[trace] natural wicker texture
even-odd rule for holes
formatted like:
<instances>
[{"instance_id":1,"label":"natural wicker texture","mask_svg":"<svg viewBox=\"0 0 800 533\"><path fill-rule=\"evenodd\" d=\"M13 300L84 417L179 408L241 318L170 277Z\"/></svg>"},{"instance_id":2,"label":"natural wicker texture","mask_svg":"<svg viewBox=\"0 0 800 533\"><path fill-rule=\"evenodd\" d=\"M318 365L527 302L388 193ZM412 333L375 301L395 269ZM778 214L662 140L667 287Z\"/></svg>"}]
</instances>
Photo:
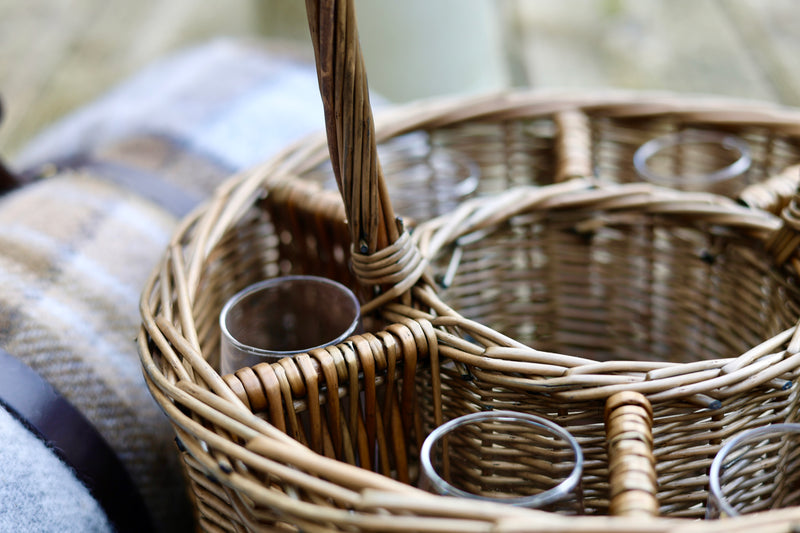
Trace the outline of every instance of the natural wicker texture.
<instances>
[{"instance_id":1,"label":"natural wicker texture","mask_svg":"<svg viewBox=\"0 0 800 533\"><path fill-rule=\"evenodd\" d=\"M609 511L612 515L630 517L651 517L658 514L656 461L653 455L652 408L646 397L640 393L624 391L613 394L606 402L605 410L606 444L608 459Z\"/></svg>"},{"instance_id":2,"label":"natural wicker texture","mask_svg":"<svg viewBox=\"0 0 800 533\"><path fill-rule=\"evenodd\" d=\"M797 419L798 321L796 203L777 215L793 195L800 156L800 121L796 112L772 107L713 100L688 100L663 95L557 96L522 93L420 104L389 114L372 132L364 82L355 71L360 62L351 2L308 3L327 117L331 164L325 164L325 138L309 138L260 168L229 180L209 203L185 219L161 263L142 292L140 349L146 380L179 436L201 527L210 531L283 527L305 530L436 531L716 531L789 531L800 512L794 509L717 523L676 520L703 516L709 463L724 440L745 427ZM609 464L604 409L607 398L625 390L643 393L651 404L660 518L571 517L430 495L406 484L416 481L418 448L427 431L444 420L482 409L510 408L549 417L578 436L586 457L583 485L588 514L609 513ZM365 299L367 333L336 346L222 377L215 370L219 347L218 313L227 297L261 278L292 273L324 275L350 285ZM769 210L750 209L722 196L682 193L638 183L631 164L634 149L653 136L687 127L730 131L747 140L753 153L752 188L741 195ZM418 224L411 236L394 220L373 144L405 133L423 137L432 150L442 146L469 156L482 172L474 197L448 215ZM342 197L318 185L330 182L331 167Z\"/></svg>"},{"instance_id":3,"label":"natural wicker texture","mask_svg":"<svg viewBox=\"0 0 800 533\"><path fill-rule=\"evenodd\" d=\"M411 489L391 482L389 476L405 481L415 480L417 451L421 438L435 422L436 396L442 398L443 419L485 408L513 408L551 417L578 435L587 457L584 490L591 509L604 513L608 491L603 412L604 397L615 390L642 389L654 400L654 432L662 514L696 516L703 512L708 464L723 440L736 431L771 421L796 419L796 386L784 390L784 383L795 374L796 349L786 347L794 333L790 319L780 317L798 305L764 291L762 306L772 301L775 308L762 310L768 322L779 322L761 333L764 338L782 327L787 330L738 358L702 360L686 363L617 360L605 363L525 349L509 339L440 307L439 317L398 304L386 306L385 315L395 323L351 342L274 365L258 365L221 380L203 358L213 359L218 349L217 315L223 300L249 281L235 269L241 263L265 276L286 269L346 277L346 268L319 262L319 257L337 255L326 247L301 259L302 246L290 259L276 250L281 235L301 243L307 235L291 233L294 224L318 221L321 213L295 205L266 210L250 200L239 219L218 243L207 240L225 221L218 216L253 180L270 193L261 203L280 201L282 196L271 181L254 173L222 194L178 232L174 246L146 290L142 310L148 334L140 338L145 370L154 394L169 415L188 452L184 455L204 527L214 531L214 524L288 521L293 524L345 529L355 522L368 529L464 527L468 530L484 530L509 518L509 511L478 510L473 505L441 504L425 494L408 493L411 502L399 497ZM589 209L616 199L629 207L615 212L620 220L661 219L671 205L680 221L733 219L731 254L741 253L754 274L792 295L794 290L779 277L780 270L763 267L754 251L739 243L741 230L769 236L779 227L777 219L726 203L692 202L684 195L632 185L616 189L579 188L576 184L529 190L534 195L551 194L551 205L565 208L559 214L568 218L572 201ZM330 195L299 193L312 186L295 180L283 186L317 206ZM729 336L752 335L739 315L719 327ZM387 502L361 492L369 488L399 493ZM675 313L661 328L679 327L692 315ZM341 243L348 238L341 217L328 220L331 230L339 229ZM369 465L386 476L374 477L345 463ZM715 410L699 405L713 395L722 405ZM604 221L610 211L600 211L595 219L576 215L583 222ZM735 287L748 276L734 272L728 282ZM664 232L690 232L685 225L659 228ZM746 310L753 295L740 292ZM565 269L558 256L552 266L556 271ZM568 527L553 516L555 530ZM270 219L269 211L283 213L281 219ZM341 461L325 460L308 449ZM617 312L630 306L617 300ZM284 431L304 444L285 439ZM355 507L360 513L335 512ZM590 526L602 531L606 522ZM436 298L429 292L419 298Z\"/></svg>"},{"instance_id":4,"label":"natural wicker texture","mask_svg":"<svg viewBox=\"0 0 800 533\"><path fill-rule=\"evenodd\" d=\"M774 424L738 434L736 439L729 441L716 457L709 474L710 486L709 511L715 516L735 516L769 510L772 503L777 502L782 506L796 505L797 499L799 468L798 457L800 450L797 443L800 432L796 424ZM779 483L772 481L774 477L787 478Z\"/></svg>"},{"instance_id":5,"label":"natural wicker texture","mask_svg":"<svg viewBox=\"0 0 800 533\"><path fill-rule=\"evenodd\" d=\"M601 401L616 392L633 390L645 393L653 404L655 452L658 465L661 514L673 516L701 516L705 493L705 472L718 440L743 427L796 416L796 387L790 387L798 362L789 344L799 312L794 273L774 266L759 244L777 229L774 218L734 206L717 197L681 195L634 184L618 188L592 189L576 181L535 189L517 189L490 199L472 201L450 216L419 226L415 234L425 255L443 255L439 270L451 270L454 257L460 258L456 275L440 299L426 298L438 317L454 315L454 336L471 338L471 347L440 335L439 355L463 364L441 369L442 396L448 399L447 412L479 408L514 408L551 416L581 438L587 460L584 478L587 506L603 512L606 480L602 426L596 424ZM497 334L479 333L460 322L472 317ZM429 317L435 325L447 325L446 319ZM532 348L514 346L519 340Z\"/></svg>"},{"instance_id":6,"label":"natural wicker texture","mask_svg":"<svg viewBox=\"0 0 800 533\"><path fill-rule=\"evenodd\" d=\"M543 418L515 411L495 410L474 413L454 419L432 431L425 439L420 454L420 473L419 486L437 494L466 498L487 500L524 507L568 514L583 514L582 491L581 487L582 455L578 442L562 428Z\"/></svg>"}]
</instances>

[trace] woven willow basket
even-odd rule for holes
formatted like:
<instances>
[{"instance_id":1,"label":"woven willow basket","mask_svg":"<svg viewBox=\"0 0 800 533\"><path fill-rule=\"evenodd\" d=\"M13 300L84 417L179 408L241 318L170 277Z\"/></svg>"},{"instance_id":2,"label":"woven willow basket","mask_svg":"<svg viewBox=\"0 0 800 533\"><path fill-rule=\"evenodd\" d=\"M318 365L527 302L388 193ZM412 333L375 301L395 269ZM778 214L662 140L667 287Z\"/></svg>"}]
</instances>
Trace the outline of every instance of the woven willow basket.
<instances>
[{"instance_id":1,"label":"woven willow basket","mask_svg":"<svg viewBox=\"0 0 800 533\"><path fill-rule=\"evenodd\" d=\"M232 178L180 225L162 261L144 288L141 304L143 326L138 341L146 382L174 426L200 528L209 531L274 530L333 531L790 531L800 519L800 507L717 521L703 520L711 459L724 442L740 430L774 422L797 421L800 360L796 324L800 311L797 269L798 198L793 197L800 155L800 116L787 109L717 100L688 100L666 95L549 95L522 93L416 104L386 116L373 128L351 2L308 3L328 134L304 140L261 167ZM495 503L436 496L414 487L419 474L418 455L423 438L444 420L487 409L512 409L548 417L576 435L586 458L582 483L586 516L568 516ZM219 376L219 313L226 300L249 283L284 274L317 274L344 282L362 297L366 332L336 346ZM753 153L749 187L737 198L676 191L639 183L630 163L636 147L657 135L686 128L733 132L747 141ZM652 406L652 442L657 482L658 517L610 516L611 485L604 413L607 399L618 393L644 393ZM476 188L441 217L401 221L394 214L388 191L429 199L438 178L409 186L382 172L377 158L403 154L410 134L432 152L443 149L469 156L481 173ZM762 493L781 493L783 476L770 472L757 479ZM507 446L522 479L527 473L525 450ZM478 481L490 466L478 460L462 469ZM767 510L772 502L768 496L750 502L754 510ZM340 191L325 187L334 174Z\"/></svg>"}]
</instances>

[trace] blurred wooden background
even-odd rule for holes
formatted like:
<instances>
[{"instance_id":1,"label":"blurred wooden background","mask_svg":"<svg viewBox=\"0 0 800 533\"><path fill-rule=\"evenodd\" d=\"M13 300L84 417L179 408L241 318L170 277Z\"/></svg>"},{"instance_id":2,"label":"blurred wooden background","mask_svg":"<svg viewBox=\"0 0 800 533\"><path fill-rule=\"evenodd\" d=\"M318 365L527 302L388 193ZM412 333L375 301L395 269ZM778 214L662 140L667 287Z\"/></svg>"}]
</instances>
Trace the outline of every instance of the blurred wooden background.
<instances>
[{"instance_id":1,"label":"blurred wooden background","mask_svg":"<svg viewBox=\"0 0 800 533\"><path fill-rule=\"evenodd\" d=\"M800 106L800 3L793 0L438 0L358 0L357 5L371 88L396 102L446 93L474 92L518 86L541 88L620 88L715 94ZM0 93L6 113L0 128L0 155L10 157L38 131L56 119L105 92L147 64L175 50L221 36L281 41L311 57L302 0L0 0Z\"/></svg>"}]
</instances>

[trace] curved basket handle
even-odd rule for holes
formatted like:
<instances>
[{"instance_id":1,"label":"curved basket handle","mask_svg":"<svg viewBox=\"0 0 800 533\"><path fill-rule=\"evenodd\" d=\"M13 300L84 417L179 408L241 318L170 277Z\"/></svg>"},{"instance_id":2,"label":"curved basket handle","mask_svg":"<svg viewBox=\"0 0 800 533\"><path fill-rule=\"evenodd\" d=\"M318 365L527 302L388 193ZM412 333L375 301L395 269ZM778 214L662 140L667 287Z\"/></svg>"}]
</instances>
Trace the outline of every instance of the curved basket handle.
<instances>
[{"instance_id":1,"label":"curved basket handle","mask_svg":"<svg viewBox=\"0 0 800 533\"><path fill-rule=\"evenodd\" d=\"M353 0L306 0L306 6L309 26L314 48L316 66L325 115L327 138L333 170L344 202L354 248L362 254L371 254L395 242L400 233L388 195L378 158L365 69L358 34Z\"/></svg>"},{"instance_id":2,"label":"curved basket handle","mask_svg":"<svg viewBox=\"0 0 800 533\"><path fill-rule=\"evenodd\" d=\"M659 508L656 496L657 488L657 478L653 453L652 420L652 408L646 397L640 393L631 391L615 393L606 401L605 414L610 496L609 510L611 515L631 517L650 517L657 516Z\"/></svg>"}]
</instances>

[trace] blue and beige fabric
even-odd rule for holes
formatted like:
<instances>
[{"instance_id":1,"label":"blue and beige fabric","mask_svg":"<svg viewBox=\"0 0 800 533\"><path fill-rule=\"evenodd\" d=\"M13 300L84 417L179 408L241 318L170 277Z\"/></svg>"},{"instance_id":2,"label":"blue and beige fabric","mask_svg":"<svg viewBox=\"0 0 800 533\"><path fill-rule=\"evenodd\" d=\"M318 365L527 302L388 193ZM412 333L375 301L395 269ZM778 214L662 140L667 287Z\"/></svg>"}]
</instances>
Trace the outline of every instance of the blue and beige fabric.
<instances>
[{"instance_id":1,"label":"blue and beige fabric","mask_svg":"<svg viewBox=\"0 0 800 533\"><path fill-rule=\"evenodd\" d=\"M290 141L323 125L314 66L255 45L223 40L188 50L156 64L99 100L44 131L11 163L14 171L41 178L0 198L0 348L35 371L91 423L114 451L130 475L158 529L175 532L193 527L171 428L145 386L134 341L139 327L138 303L143 282L162 253L178 220L233 172L263 160ZM31 427L0 410L0 531L105 531L114 526L65 461L34 436Z\"/></svg>"}]
</instances>

